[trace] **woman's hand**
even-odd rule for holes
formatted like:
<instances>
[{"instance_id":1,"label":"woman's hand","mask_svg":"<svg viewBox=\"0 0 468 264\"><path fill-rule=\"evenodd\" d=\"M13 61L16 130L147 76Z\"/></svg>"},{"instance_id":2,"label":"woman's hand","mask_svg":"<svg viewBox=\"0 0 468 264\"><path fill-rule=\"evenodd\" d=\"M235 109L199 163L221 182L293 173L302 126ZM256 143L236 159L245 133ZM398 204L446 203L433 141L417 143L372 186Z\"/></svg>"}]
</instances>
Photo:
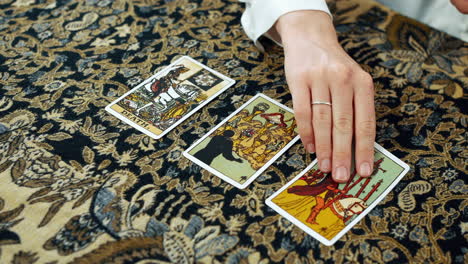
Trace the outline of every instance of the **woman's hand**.
<instances>
[{"instance_id":1,"label":"woman's hand","mask_svg":"<svg viewBox=\"0 0 468 264\"><path fill-rule=\"evenodd\" d=\"M357 172L362 176L370 176L373 170L375 129L374 90L372 77L360 67L342 48L338 42L332 21L329 15L320 11L296 11L282 15L277 22L275 28L284 46L286 78L292 95L294 110L300 136L304 145L309 152L316 152L320 169L325 172L332 172L334 180L338 182L345 182L349 179L351 164L353 135L355 139L355 157ZM333 106L311 103L317 101L330 102Z\"/></svg>"},{"instance_id":2,"label":"woman's hand","mask_svg":"<svg viewBox=\"0 0 468 264\"><path fill-rule=\"evenodd\" d=\"M458 11L464 14L468 14L468 1L466 0L451 0L451 3L456 7Z\"/></svg>"}]
</instances>

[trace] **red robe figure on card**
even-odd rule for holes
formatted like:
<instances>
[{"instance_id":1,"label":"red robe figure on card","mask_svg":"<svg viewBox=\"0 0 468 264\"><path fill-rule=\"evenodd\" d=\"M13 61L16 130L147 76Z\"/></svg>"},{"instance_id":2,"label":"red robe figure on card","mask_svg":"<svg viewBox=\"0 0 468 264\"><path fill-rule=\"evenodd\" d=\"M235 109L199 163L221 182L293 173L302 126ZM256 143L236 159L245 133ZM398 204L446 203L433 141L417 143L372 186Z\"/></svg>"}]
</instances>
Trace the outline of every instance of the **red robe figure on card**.
<instances>
[{"instance_id":1,"label":"red robe figure on card","mask_svg":"<svg viewBox=\"0 0 468 264\"><path fill-rule=\"evenodd\" d=\"M299 179L306 181L308 185L298 186L294 186L288 189L288 193L293 193L298 195L307 196L315 196L316 204L314 207L312 207L311 213L306 221L312 224L317 224L315 219L319 212L325 208L325 202L332 198L336 195L338 184L331 177L320 171L316 170L311 174L306 174ZM324 198L318 195L324 193L323 192L327 192ZM315 185L311 183L316 182Z\"/></svg>"}]
</instances>

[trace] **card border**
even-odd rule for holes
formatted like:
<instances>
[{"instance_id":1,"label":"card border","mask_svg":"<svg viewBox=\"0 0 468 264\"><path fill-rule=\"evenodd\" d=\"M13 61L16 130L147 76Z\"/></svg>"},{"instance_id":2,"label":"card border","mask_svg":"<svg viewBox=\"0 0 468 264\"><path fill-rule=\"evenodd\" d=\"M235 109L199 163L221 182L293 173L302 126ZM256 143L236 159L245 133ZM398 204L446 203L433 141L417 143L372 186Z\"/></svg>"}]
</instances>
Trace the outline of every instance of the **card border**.
<instances>
[{"instance_id":1,"label":"card border","mask_svg":"<svg viewBox=\"0 0 468 264\"><path fill-rule=\"evenodd\" d=\"M344 235L370 212L373 208L377 206L384 197L392 190L410 169L408 165L376 143L374 143L374 147L383 154L402 167L403 171L395 179L384 192L383 192L360 214L331 239L327 239L320 234L301 222L282 208L275 204L272 200L307 172L317 163L317 158L295 177L277 191L272 195L266 199L266 204L278 213L308 234L327 246L331 246Z\"/></svg>"},{"instance_id":2,"label":"card border","mask_svg":"<svg viewBox=\"0 0 468 264\"><path fill-rule=\"evenodd\" d=\"M118 98L113 101L105 107L105 110L127 124L135 128L141 132L155 139L160 139L168 133L177 126L183 122L188 118L226 90L230 87L235 84L236 81L203 64L192 58L188 56L183 56L178 59L150 77L146 79L141 83ZM131 93L150 82L151 79L155 78L164 74L168 72L170 68L178 63L184 59L187 59L207 70L215 75L228 82L224 88L215 93L210 97L169 127L160 134L156 135L143 128L128 118L112 109L111 107Z\"/></svg>"},{"instance_id":3,"label":"card border","mask_svg":"<svg viewBox=\"0 0 468 264\"><path fill-rule=\"evenodd\" d=\"M238 113L255 100L260 97L288 111L292 114L294 114L293 110L286 106L265 95L261 93L258 93L237 109L227 117L223 119L220 123L213 128L186 150L183 153L184 156L201 167L210 172L232 185L240 189L244 189L250 184L283 154L294 144L299 140L299 134L295 137L266 163L253 174L247 181L242 184L235 181L227 176L201 161L189 153L190 151L198 145L217 129L223 125L230 119Z\"/></svg>"}]
</instances>

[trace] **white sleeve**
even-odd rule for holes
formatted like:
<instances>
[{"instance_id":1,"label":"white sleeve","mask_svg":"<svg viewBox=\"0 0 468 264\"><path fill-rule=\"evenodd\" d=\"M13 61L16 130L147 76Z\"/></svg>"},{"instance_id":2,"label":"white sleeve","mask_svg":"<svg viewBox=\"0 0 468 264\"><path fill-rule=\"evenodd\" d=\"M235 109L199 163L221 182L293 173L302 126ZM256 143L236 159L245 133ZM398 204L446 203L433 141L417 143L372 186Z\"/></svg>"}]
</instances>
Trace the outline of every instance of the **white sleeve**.
<instances>
[{"instance_id":1,"label":"white sleeve","mask_svg":"<svg viewBox=\"0 0 468 264\"><path fill-rule=\"evenodd\" d=\"M326 0L239 0L247 5L241 19L241 23L248 37L253 40L256 46L263 51L263 47L258 40L260 36L264 35L272 40L279 45L282 45L268 35L268 31L275 23L280 16L289 12L300 10L319 10L327 13L331 16L330 12L325 1Z\"/></svg>"}]
</instances>

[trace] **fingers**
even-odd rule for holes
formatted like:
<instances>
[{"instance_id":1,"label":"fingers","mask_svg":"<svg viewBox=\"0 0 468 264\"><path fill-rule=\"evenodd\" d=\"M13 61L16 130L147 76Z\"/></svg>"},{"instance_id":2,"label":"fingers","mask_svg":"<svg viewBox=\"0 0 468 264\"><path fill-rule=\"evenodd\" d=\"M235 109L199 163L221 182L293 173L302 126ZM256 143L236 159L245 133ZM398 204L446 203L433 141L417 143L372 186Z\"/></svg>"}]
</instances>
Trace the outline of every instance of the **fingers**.
<instances>
[{"instance_id":1,"label":"fingers","mask_svg":"<svg viewBox=\"0 0 468 264\"><path fill-rule=\"evenodd\" d=\"M313 113L312 122L314 130L315 139L319 169L324 172L330 172L332 167L331 159L332 157L332 140L331 136L332 122L332 110L330 106L326 105L312 105ZM330 96L328 84L322 81L322 78L316 78L312 87L312 101L330 102Z\"/></svg>"},{"instance_id":2,"label":"fingers","mask_svg":"<svg viewBox=\"0 0 468 264\"><path fill-rule=\"evenodd\" d=\"M331 72L333 76L328 76L331 80L335 80L331 84L331 88L333 119L332 137L333 143L333 150L332 159L333 163L332 174L333 179L338 182L345 182L349 179L351 162L351 148L353 133L353 91L352 87L353 75L353 71L347 67L335 67Z\"/></svg>"},{"instance_id":3,"label":"fingers","mask_svg":"<svg viewBox=\"0 0 468 264\"><path fill-rule=\"evenodd\" d=\"M356 169L359 175L365 177L370 176L373 170L374 152L374 146L376 126L374 102L374 90L372 77L364 72L361 74L356 76L357 78L354 91L355 113L355 137L356 141L355 152L355 159Z\"/></svg>"},{"instance_id":4,"label":"fingers","mask_svg":"<svg viewBox=\"0 0 468 264\"><path fill-rule=\"evenodd\" d=\"M300 137L307 151L311 153L316 151L320 170L327 172L332 172L333 179L337 182L345 182L349 179L353 152L352 147L353 135L355 139L355 166L358 174L365 177L371 175L373 170L375 130L375 114L372 78L360 68L356 63L347 61L340 63L325 63L318 67L314 65L305 66L301 64L297 64L295 60L286 60L285 67L288 83L292 96L295 116ZM332 102L332 106L324 105L311 105L312 101ZM331 62L328 56L326 62Z\"/></svg>"},{"instance_id":5,"label":"fingers","mask_svg":"<svg viewBox=\"0 0 468 264\"><path fill-rule=\"evenodd\" d=\"M292 95L293 104L294 112L297 123L298 131L302 142L309 153L314 153L315 149L314 134L312 124L312 112L310 95L310 91L305 80L299 77L293 78L295 79L288 78L288 81Z\"/></svg>"}]
</instances>

